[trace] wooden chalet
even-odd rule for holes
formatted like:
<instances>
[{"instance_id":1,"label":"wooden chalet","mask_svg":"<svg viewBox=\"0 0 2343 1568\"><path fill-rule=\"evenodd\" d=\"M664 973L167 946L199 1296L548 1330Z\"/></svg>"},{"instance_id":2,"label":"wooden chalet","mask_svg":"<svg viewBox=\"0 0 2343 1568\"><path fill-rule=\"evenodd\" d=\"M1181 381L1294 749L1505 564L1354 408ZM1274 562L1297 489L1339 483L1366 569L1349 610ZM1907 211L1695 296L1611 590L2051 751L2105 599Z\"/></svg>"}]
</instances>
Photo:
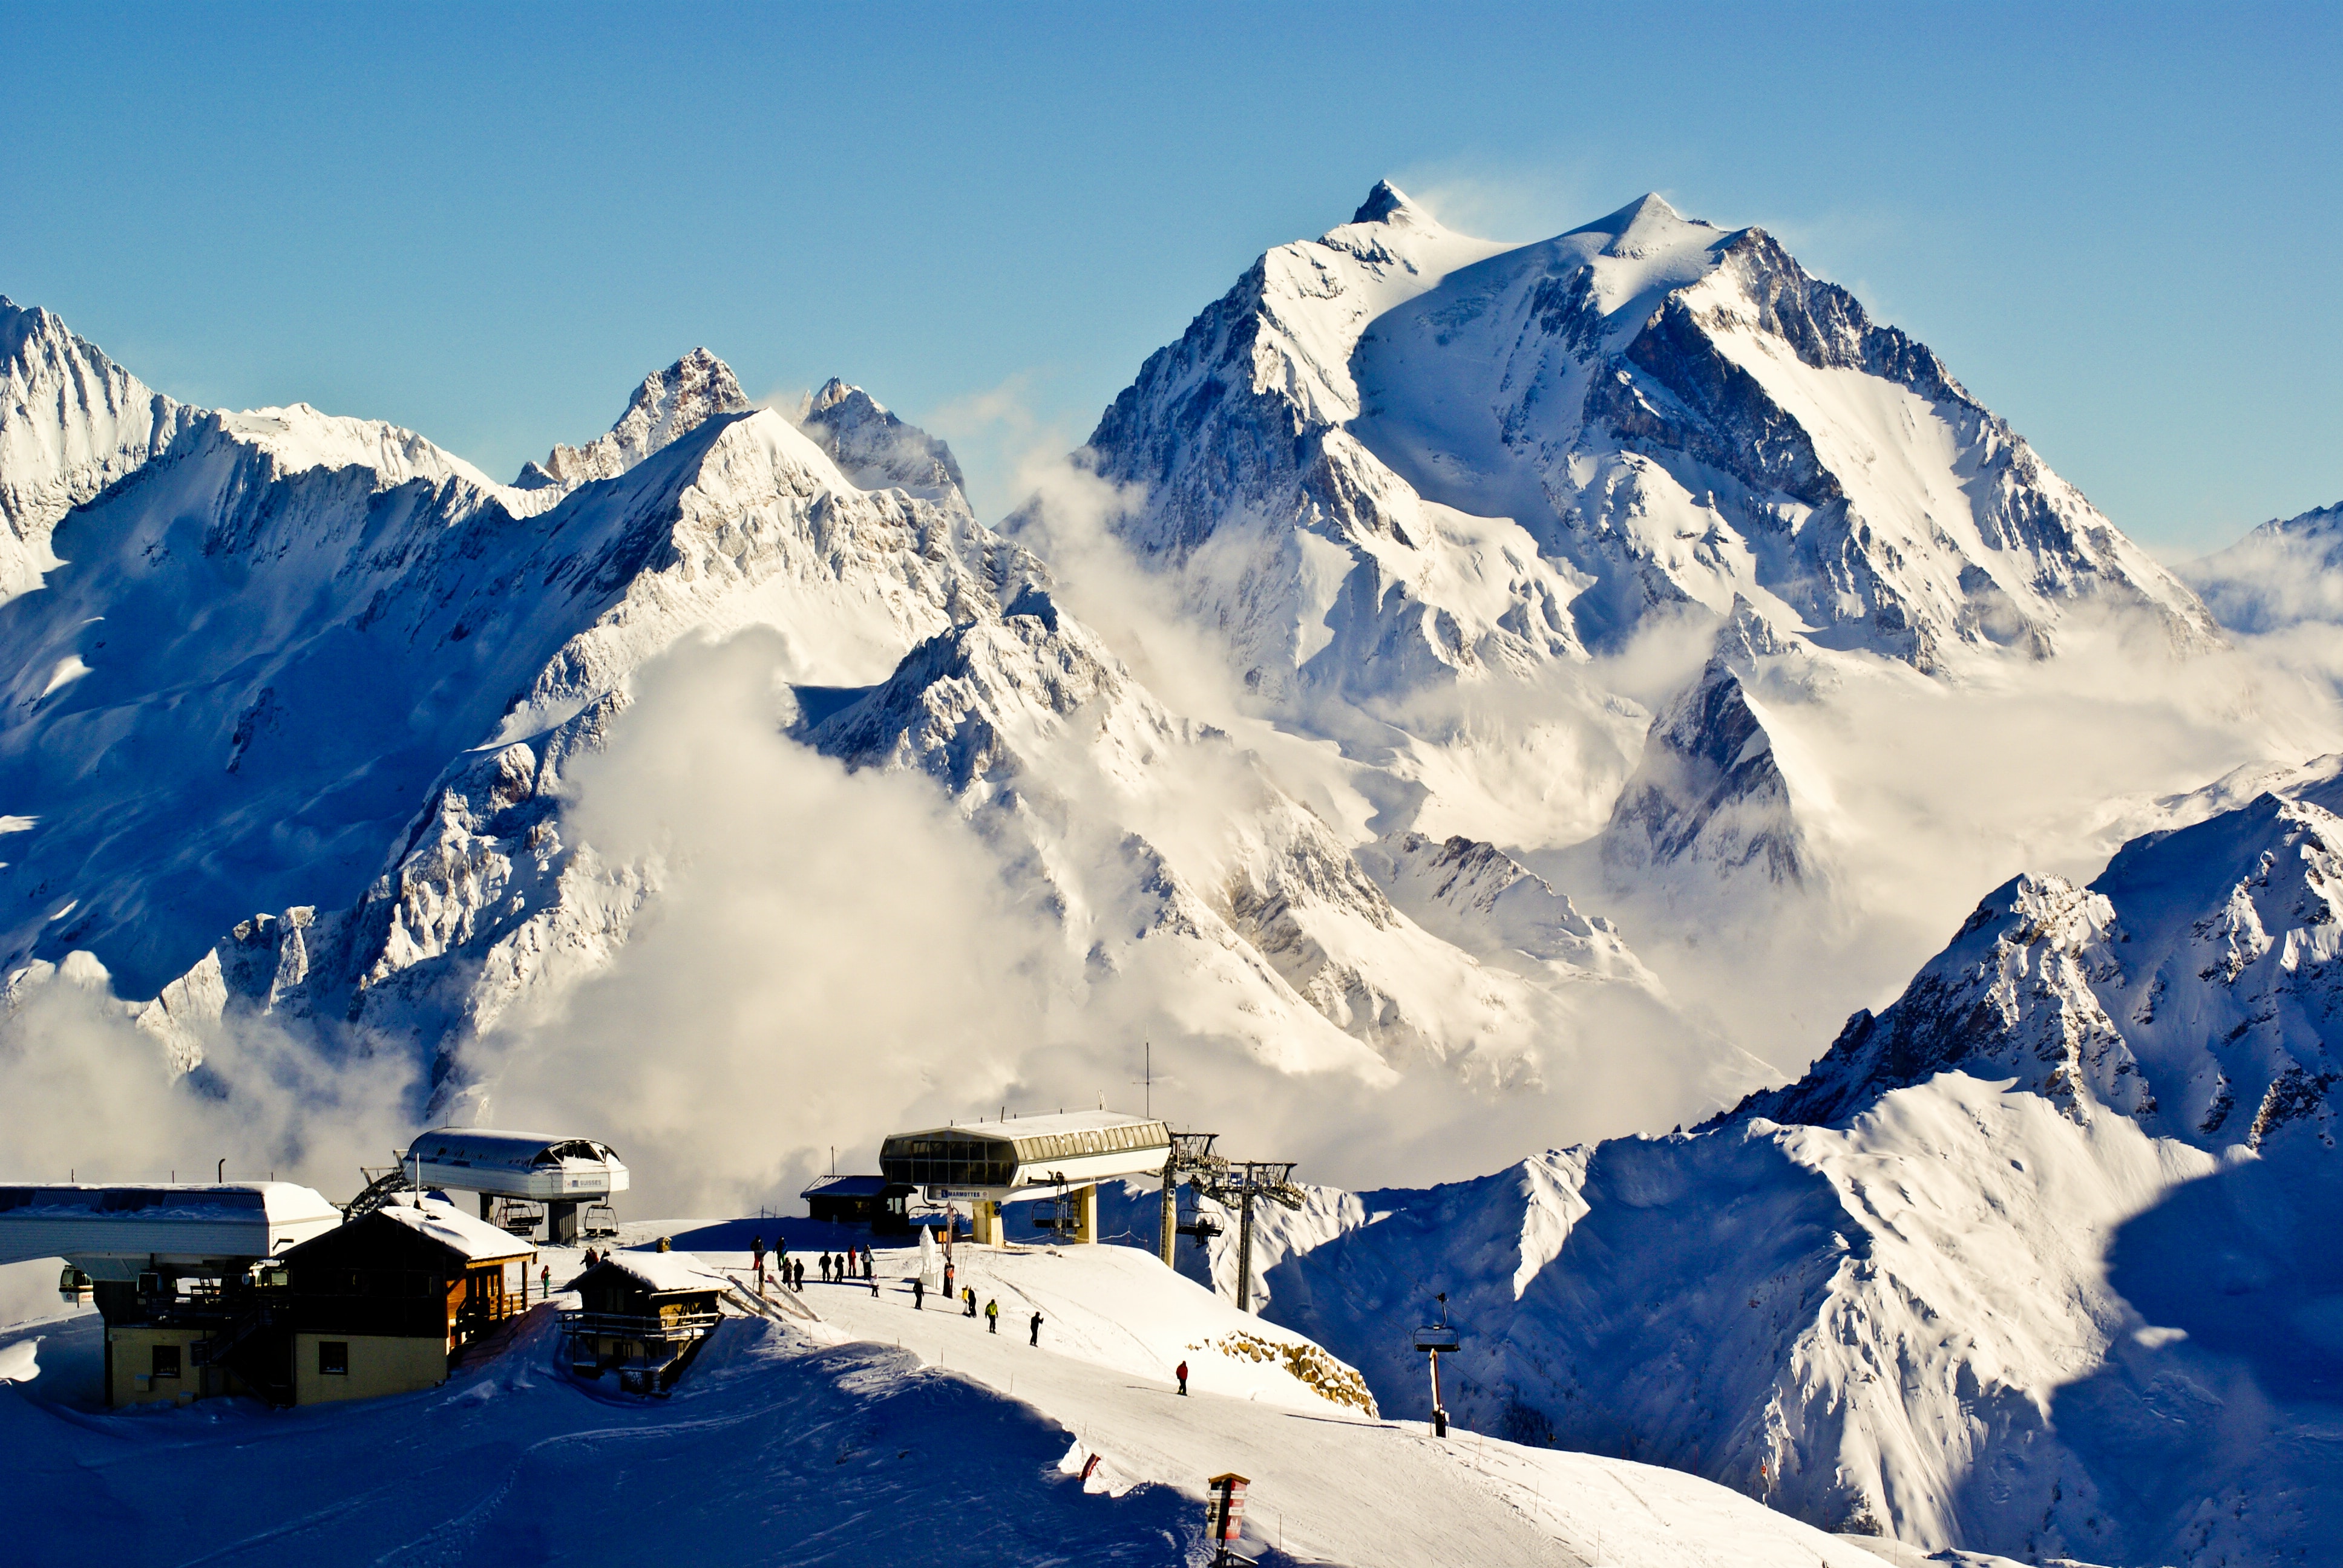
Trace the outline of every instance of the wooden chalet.
<instances>
[{"instance_id":1,"label":"wooden chalet","mask_svg":"<svg viewBox=\"0 0 2343 1568\"><path fill-rule=\"evenodd\" d=\"M619 1251L608 1255L569 1282L580 1300L579 1308L562 1314L573 1370L590 1378L615 1370L622 1388L651 1393L671 1388L721 1318L720 1299L731 1282L689 1254L671 1251Z\"/></svg>"}]
</instances>

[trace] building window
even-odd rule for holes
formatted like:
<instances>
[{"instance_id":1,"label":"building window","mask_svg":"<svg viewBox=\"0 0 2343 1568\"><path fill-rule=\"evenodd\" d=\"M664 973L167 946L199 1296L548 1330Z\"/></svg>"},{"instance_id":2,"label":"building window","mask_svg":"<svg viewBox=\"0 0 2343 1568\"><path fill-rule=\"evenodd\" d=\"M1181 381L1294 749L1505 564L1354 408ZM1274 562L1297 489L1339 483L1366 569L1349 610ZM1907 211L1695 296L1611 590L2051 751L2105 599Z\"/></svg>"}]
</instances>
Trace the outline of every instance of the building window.
<instances>
[{"instance_id":1,"label":"building window","mask_svg":"<svg viewBox=\"0 0 2343 1568\"><path fill-rule=\"evenodd\" d=\"M322 1375L347 1375L348 1372L348 1345L347 1342L321 1342L317 1345L318 1372Z\"/></svg>"},{"instance_id":2,"label":"building window","mask_svg":"<svg viewBox=\"0 0 2343 1568\"><path fill-rule=\"evenodd\" d=\"M175 1344L156 1344L152 1347L151 1375L156 1378L179 1378L182 1374L182 1347Z\"/></svg>"}]
</instances>

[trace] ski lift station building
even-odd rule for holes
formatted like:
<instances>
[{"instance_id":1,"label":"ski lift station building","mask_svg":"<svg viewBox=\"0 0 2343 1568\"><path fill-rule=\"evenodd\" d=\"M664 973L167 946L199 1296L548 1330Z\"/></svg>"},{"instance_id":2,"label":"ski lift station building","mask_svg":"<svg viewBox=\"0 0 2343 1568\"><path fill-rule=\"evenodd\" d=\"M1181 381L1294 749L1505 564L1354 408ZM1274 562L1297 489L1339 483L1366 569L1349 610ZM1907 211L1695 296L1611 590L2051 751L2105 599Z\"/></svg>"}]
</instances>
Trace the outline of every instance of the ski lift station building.
<instances>
[{"instance_id":1,"label":"ski lift station building","mask_svg":"<svg viewBox=\"0 0 2343 1568\"><path fill-rule=\"evenodd\" d=\"M403 1162L418 1187L471 1191L479 1194L484 1219L494 1198L519 1199L545 1203L548 1240L556 1244L575 1241L578 1234L577 1211L580 1203L601 1202L629 1186L628 1170L609 1147L593 1139L464 1127L443 1127L424 1132L412 1141Z\"/></svg>"},{"instance_id":2,"label":"ski lift station building","mask_svg":"<svg viewBox=\"0 0 2343 1568\"><path fill-rule=\"evenodd\" d=\"M920 1187L931 1201L970 1202L978 1242L995 1245L1001 1240L999 1207L1003 1200L1074 1191L1077 1241L1097 1239L1097 1181L1116 1177L1161 1174L1169 1160L1172 1138L1163 1121L1105 1111L1083 1111L957 1124L890 1135L881 1147L880 1166L887 1181Z\"/></svg>"}]
</instances>

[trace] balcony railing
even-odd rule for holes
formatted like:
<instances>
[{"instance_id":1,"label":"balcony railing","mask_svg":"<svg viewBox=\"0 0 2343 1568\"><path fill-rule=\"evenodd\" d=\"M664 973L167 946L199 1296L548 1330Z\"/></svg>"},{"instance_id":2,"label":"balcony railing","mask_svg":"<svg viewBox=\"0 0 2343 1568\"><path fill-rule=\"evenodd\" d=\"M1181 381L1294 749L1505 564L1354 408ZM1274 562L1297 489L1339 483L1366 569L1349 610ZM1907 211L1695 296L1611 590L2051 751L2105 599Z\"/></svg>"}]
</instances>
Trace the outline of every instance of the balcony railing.
<instances>
[{"instance_id":1,"label":"balcony railing","mask_svg":"<svg viewBox=\"0 0 2343 1568\"><path fill-rule=\"evenodd\" d=\"M681 1312L669 1315L649 1314L641 1315L598 1313L575 1309L560 1314L563 1332L575 1337L608 1338L648 1342L688 1341L706 1336L722 1319L721 1312Z\"/></svg>"}]
</instances>

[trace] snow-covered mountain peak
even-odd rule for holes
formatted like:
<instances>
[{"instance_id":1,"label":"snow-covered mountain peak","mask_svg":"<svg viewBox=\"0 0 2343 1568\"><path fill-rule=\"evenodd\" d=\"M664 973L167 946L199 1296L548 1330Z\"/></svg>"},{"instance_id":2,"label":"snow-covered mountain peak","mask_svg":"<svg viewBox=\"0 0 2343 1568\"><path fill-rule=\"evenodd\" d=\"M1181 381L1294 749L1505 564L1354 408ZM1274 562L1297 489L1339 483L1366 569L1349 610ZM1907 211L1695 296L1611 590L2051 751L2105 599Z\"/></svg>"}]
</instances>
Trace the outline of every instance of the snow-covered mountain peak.
<instances>
[{"instance_id":1,"label":"snow-covered mountain peak","mask_svg":"<svg viewBox=\"0 0 2343 1568\"><path fill-rule=\"evenodd\" d=\"M0 295L0 601L39 585L43 572L58 563L50 547L50 531L62 516L165 449L200 413L147 387L45 308L20 307Z\"/></svg>"},{"instance_id":2,"label":"snow-covered mountain peak","mask_svg":"<svg viewBox=\"0 0 2343 1568\"><path fill-rule=\"evenodd\" d=\"M1715 242L1722 231L1703 220L1686 218L1657 193L1652 192L1564 236L1600 236L1605 240L1598 254L1608 257L1638 258L1663 251L1679 250L1690 246L1704 247Z\"/></svg>"},{"instance_id":3,"label":"snow-covered mountain peak","mask_svg":"<svg viewBox=\"0 0 2343 1568\"><path fill-rule=\"evenodd\" d=\"M0 293L0 360L14 363L23 360L26 345L34 339L59 335L70 336L60 318L43 307L19 306L6 295Z\"/></svg>"},{"instance_id":4,"label":"snow-covered mountain peak","mask_svg":"<svg viewBox=\"0 0 2343 1568\"><path fill-rule=\"evenodd\" d=\"M635 390L624 413L609 432L582 447L556 446L543 463L528 465L516 483L521 488L557 487L566 491L589 482L616 477L715 417L747 412L753 407L729 367L704 347L696 347L666 369L649 373Z\"/></svg>"},{"instance_id":5,"label":"snow-covered mountain peak","mask_svg":"<svg viewBox=\"0 0 2343 1568\"><path fill-rule=\"evenodd\" d=\"M1379 180L1350 220L1353 225L1385 222L1395 217L1410 221L1420 218L1422 214L1406 195L1387 180Z\"/></svg>"},{"instance_id":6,"label":"snow-covered mountain peak","mask_svg":"<svg viewBox=\"0 0 2343 1568\"><path fill-rule=\"evenodd\" d=\"M1179 576L1193 613L1227 632L1234 665L1251 689L1275 696L1322 681L1363 694L1541 666L1623 646L1654 615L1697 607L1722 619L1741 598L1780 629L1825 648L1872 650L1934 673L1958 657L2055 652L2059 620L2081 600L2145 613L2179 648L2209 645L2218 635L2191 592L2094 509L1917 342L1872 321L1850 292L1811 276L1763 228L1724 229L1683 216L1654 194L1551 240L1514 247L1453 234L1384 185L1349 226L1269 252L1114 402L1093 434L1084 460L1148 498L1116 527L1150 563Z\"/></svg>"},{"instance_id":7,"label":"snow-covered mountain peak","mask_svg":"<svg viewBox=\"0 0 2343 1568\"><path fill-rule=\"evenodd\" d=\"M862 388L833 377L803 402L795 423L838 465L850 480L864 491L899 487L920 494L964 502L962 473L947 443L900 419Z\"/></svg>"}]
</instances>

